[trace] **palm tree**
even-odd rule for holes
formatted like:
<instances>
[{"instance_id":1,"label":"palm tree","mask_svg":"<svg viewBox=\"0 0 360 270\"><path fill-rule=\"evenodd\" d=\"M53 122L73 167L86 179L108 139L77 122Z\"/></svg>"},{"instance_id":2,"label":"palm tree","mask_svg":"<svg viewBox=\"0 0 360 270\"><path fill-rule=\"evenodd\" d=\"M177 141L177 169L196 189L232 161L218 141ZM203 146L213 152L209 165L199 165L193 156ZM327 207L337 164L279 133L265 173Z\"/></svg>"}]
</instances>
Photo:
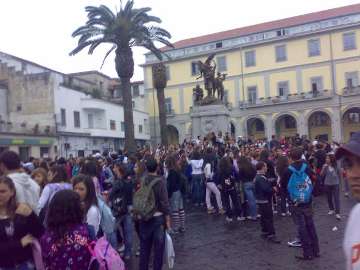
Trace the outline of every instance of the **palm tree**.
<instances>
[{"instance_id":1,"label":"palm tree","mask_svg":"<svg viewBox=\"0 0 360 270\"><path fill-rule=\"evenodd\" d=\"M104 63L109 54L115 50L115 67L121 83L125 123L125 149L132 153L136 150L136 146L134 134L134 129L132 105L132 98L130 81L134 72L134 64L132 48L136 46L144 47L150 51L160 60L162 60L162 53L154 44L156 41L171 47L173 45L168 41L171 37L170 33L164 29L153 25L147 25L150 23L162 23L158 17L147 15L151 8L147 7L143 8L134 8L134 0L129 0L123 8L122 4L119 12L113 13L105 4L98 7L88 5L85 9L88 19L85 25L80 27L72 33L73 38L79 37L78 45L69 55L74 55L89 46L88 54L92 54L97 47L101 44L112 44L111 49L106 53L102 65Z\"/></svg>"},{"instance_id":2,"label":"palm tree","mask_svg":"<svg viewBox=\"0 0 360 270\"><path fill-rule=\"evenodd\" d=\"M161 62L157 63L152 66L152 73L153 87L156 89L158 102L159 117L160 127L161 143L166 146L168 145L167 134L166 116L165 103L165 98L164 89L166 88L167 82L166 73L166 69L165 65Z\"/></svg>"}]
</instances>

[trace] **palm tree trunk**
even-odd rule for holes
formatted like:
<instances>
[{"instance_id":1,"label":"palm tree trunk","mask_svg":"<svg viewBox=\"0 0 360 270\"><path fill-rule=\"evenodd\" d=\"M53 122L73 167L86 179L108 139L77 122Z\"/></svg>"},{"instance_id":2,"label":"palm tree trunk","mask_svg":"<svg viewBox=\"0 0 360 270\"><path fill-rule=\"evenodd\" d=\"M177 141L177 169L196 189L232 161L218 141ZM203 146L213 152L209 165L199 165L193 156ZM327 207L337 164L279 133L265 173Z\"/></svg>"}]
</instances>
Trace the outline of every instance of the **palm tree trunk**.
<instances>
[{"instance_id":1,"label":"palm tree trunk","mask_svg":"<svg viewBox=\"0 0 360 270\"><path fill-rule=\"evenodd\" d=\"M125 134L125 150L129 153L136 153L136 145L134 133L133 109L132 106L132 97L130 80L133 75L134 69L134 64L132 51L130 47L122 47L118 46L116 50L116 55L115 59L116 69L118 76L120 77L121 85L122 98L124 110Z\"/></svg>"},{"instance_id":2,"label":"palm tree trunk","mask_svg":"<svg viewBox=\"0 0 360 270\"><path fill-rule=\"evenodd\" d=\"M165 99L164 88L158 88L156 92L157 92L158 105L159 115L160 128L161 142L162 145L166 146L168 145L167 134L166 112L165 107Z\"/></svg>"}]
</instances>

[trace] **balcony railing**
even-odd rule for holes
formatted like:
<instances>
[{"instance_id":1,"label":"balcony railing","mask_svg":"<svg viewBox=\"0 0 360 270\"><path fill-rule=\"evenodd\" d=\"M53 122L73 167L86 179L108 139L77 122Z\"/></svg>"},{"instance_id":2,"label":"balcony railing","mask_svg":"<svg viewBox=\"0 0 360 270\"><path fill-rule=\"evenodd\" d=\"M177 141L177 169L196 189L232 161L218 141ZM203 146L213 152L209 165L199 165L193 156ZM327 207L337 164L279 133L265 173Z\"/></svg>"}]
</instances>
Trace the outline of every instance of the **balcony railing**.
<instances>
[{"instance_id":1,"label":"balcony railing","mask_svg":"<svg viewBox=\"0 0 360 270\"><path fill-rule=\"evenodd\" d=\"M348 87L348 86L343 88L343 95L345 96L357 94L360 94L360 85L356 86Z\"/></svg>"},{"instance_id":2,"label":"balcony railing","mask_svg":"<svg viewBox=\"0 0 360 270\"><path fill-rule=\"evenodd\" d=\"M56 129L54 126L46 125L33 124L21 123L15 123L8 121L0 121L0 132L7 133L12 133L30 135L37 135L48 136L55 135L56 131Z\"/></svg>"},{"instance_id":3,"label":"balcony railing","mask_svg":"<svg viewBox=\"0 0 360 270\"><path fill-rule=\"evenodd\" d=\"M328 98L332 96L332 94L330 90L321 90L323 91L309 92L301 92L299 95L298 93L290 94L286 96L282 96L268 97L266 98L262 97L258 99L249 101L240 101L239 104L239 108L242 109L255 107L266 106L288 103L293 102L300 102L308 100L314 100Z\"/></svg>"},{"instance_id":4,"label":"balcony railing","mask_svg":"<svg viewBox=\"0 0 360 270\"><path fill-rule=\"evenodd\" d=\"M171 110L166 110L166 114L167 116L171 116L175 115L175 113L174 109L169 109Z\"/></svg>"}]
</instances>

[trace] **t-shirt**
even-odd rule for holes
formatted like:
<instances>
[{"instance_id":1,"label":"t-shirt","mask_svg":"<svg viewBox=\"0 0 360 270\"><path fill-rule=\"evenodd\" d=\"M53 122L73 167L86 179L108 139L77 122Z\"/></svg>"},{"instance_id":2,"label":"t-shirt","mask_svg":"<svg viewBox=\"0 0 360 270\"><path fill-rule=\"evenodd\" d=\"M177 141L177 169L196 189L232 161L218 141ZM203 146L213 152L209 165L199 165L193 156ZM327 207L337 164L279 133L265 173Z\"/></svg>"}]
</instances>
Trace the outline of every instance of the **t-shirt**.
<instances>
[{"instance_id":1,"label":"t-shirt","mask_svg":"<svg viewBox=\"0 0 360 270\"><path fill-rule=\"evenodd\" d=\"M345 254L346 260L346 270L360 270L360 229L359 231L360 225L360 203L356 204L351 211L348 221L345 233L344 242L343 246Z\"/></svg>"}]
</instances>

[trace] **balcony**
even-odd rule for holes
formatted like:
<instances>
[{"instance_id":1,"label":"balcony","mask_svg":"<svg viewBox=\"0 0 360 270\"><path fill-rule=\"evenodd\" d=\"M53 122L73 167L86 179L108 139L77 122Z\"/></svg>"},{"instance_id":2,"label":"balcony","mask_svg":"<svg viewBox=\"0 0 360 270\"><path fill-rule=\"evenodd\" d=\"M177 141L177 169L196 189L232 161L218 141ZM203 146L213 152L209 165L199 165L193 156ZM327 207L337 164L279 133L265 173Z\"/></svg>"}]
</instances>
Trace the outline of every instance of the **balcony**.
<instances>
[{"instance_id":1,"label":"balcony","mask_svg":"<svg viewBox=\"0 0 360 270\"><path fill-rule=\"evenodd\" d=\"M20 123L15 123L8 121L2 121L4 120L0 121L0 133L9 133L26 135L45 136L54 136L56 132L56 128L48 125L30 124L24 123L26 122Z\"/></svg>"},{"instance_id":2,"label":"balcony","mask_svg":"<svg viewBox=\"0 0 360 270\"><path fill-rule=\"evenodd\" d=\"M171 117L175 116L175 112L174 109L166 109L166 115L167 117Z\"/></svg>"},{"instance_id":3,"label":"balcony","mask_svg":"<svg viewBox=\"0 0 360 270\"><path fill-rule=\"evenodd\" d=\"M357 86L349 87L348 86L343 88L343 96L349 96L353 95L360 94L360 85Z\"/></svg>"},{"instance_id":4,"label":"balcony","mask_svg":"<svg viewBox=\"0 0 360 270\"><path fill-rule=\"evenodd\" d=\"M104 101L100 99L86 98L82 98L81 101L81 107L85 110L100 111L104 111Z\"/></svg>"},{"instance_id":5,"label":"balcony","mask_svg":"<svg viewBox=\"0 0 360 270\"><path fill-rule=\"evenodd\" d=\"M275 105L279 104L283 104L299 102L307 101L312 100L318 100L327 99L332 97L332 94L330 90L321 90L323 91L311 92L301 92L299 95L298 93L290 94L286 96L280 96L270 97L266 98L262 97L258 99L250 101L240 101L239 104L239 108L242 109L258 107Z\"/></svg>"}]
</instances>

